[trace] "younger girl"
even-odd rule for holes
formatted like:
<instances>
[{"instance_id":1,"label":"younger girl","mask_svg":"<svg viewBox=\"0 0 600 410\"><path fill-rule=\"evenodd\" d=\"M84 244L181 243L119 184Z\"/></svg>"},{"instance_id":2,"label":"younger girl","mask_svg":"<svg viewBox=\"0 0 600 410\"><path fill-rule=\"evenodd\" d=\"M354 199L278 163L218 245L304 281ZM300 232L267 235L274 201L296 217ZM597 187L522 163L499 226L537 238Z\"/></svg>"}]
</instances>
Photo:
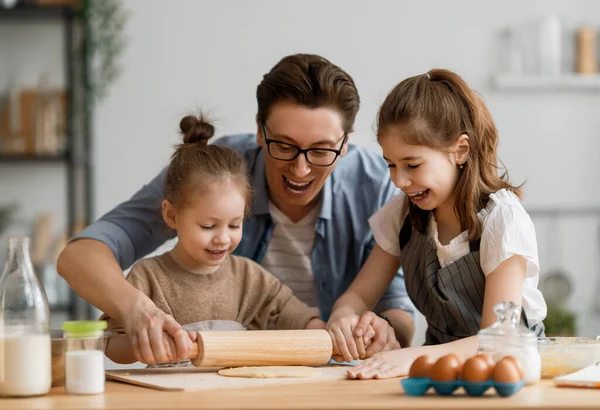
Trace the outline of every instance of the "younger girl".
<instances>
[{"instance_id":1,"label":"younger girl","mask_svg":"<svg viewBox=\"0 0 600 410\"><path fill-rule=\"evenodd\" d=\"M403 191L369 219L377 244L363 268L348 290L335 305L328 326L337 350L346 356L357 349L352 344L359 341L369 320L361 320L355 329L351 329L349 318L355 318L373 307L393 278L399 267L403 268L407 291L412 301L427 320L426 346L379 353L348 372L354 378L386 378L406 374L413 360L424 353L436 358L449 353L457 353L467 357L476 353L478 330L495 323L494 305L504 301L511 301L523 307L522 321L539 335L543 333L543 320L546 314L546 306L542 294L537 288L539 269L536 236L532 221L520 203L521 189L510 184L506 174L498 176L498 134L489 112L479 96L457 75L446 70L432 70L425 74L404 80L391 91L380 109L377 136L390 170L391 180Z\"/></svg>"},{"instance_id":2,"label":"younger girl","mask_svg":"<svg viewBox=\"0 0 600 410\"><path fill-rule=\"evenodd\" d=\"M309 307L292 295L291 290L257 264L248 259L230 255L242 239L242 224L249 207L251 192L244 161L232 148L207 144L215 129L201 118L186 116L180 122L184 143L177 147L165 176L162 212L165 223L177 232L178 241L173 250L156 257L139 260L126 279L144 293L161 309L182 325L207 320L232 320L250 329L266 329L268 325L281 329L324 328L325 324L319 318L319 309ZM136 361L132 348L124 336L109 338L106 355L116 363L131 363ZM174 349L163 336L167 357L173 357ZM120 327L113 320L109 320L109 328ZM196 333L189 332L193 342Z\"/></svg>"}]
</instances>

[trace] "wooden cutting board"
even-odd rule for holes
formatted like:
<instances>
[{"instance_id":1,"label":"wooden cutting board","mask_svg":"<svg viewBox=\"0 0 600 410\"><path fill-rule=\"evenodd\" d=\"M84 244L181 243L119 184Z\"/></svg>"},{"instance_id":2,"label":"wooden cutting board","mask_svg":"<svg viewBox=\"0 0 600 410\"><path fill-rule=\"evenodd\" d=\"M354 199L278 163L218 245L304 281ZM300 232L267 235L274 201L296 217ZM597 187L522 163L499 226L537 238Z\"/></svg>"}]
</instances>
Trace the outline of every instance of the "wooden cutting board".
<instances>
[{"instance_id":1,"label":"wooden cutting board","mask_svg":"<svg viewBox=\"0 0 600 410\"><path fill-rule=\"evenodd\" d=\"M261 386L307 383L318 383L326 381L346 380L348 366L325 366L316 368L320 370L321 374L311 378L287 378L259 379L228 377L217 375L218 368L169 368L147 369L112 370L105 371L107 380L114 380L164 391L176 391L207 390Z\"/></svg>"}]
</instances>

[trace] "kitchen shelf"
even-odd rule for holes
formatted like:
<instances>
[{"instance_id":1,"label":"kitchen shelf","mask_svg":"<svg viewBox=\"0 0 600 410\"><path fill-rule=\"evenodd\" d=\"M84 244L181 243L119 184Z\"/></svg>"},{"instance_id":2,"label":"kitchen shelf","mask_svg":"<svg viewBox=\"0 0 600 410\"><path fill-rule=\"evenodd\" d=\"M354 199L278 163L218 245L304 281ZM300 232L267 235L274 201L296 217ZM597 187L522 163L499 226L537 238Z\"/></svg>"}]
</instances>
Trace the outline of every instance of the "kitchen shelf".
<instances>
[{"instance_id":1,"label":"kitchen shelf","mask_svg":"<svg viewBox=\"0 0 600 410\"><path fill-rule=\"evenodd\" d=\"M6 154L0 153L0 164L7 163L65 163L68 159L67 154L59 155L20 155Z\"/></svg>"},{"instance_id":2,"label":"kitchen shelf","mask_svg":"<svg viewBox=\"0 0 600 410\"><path fill-rule=\"evenodd\" d=\"M75 10L69 7L56 5L40 5L35 3L19 1L14 7L8 8L0 6L0 19L4 18L31 19L59 18L67 14L72 14Z\"/></svg>"},{"instance_id":3,"label":"kitchen shelf","mask_svg":"<svg viewBox=\"0 0 600 410\"><path fill-rule=\"evenodd\" d=\"M89 66L89 28L88 15L85 8L90 0L53 2L52 6L48 1L28 0L19 0L13 8L0 8L0 24L7 22L22 24L35 24L40 21L55 20L61 23L64 33L61 46L64 54L64 77L66 96L66 115L65 144L63 151L51 155L24 154L20 155L0 152L0 164L3 168L12 167L33 166L33 164L49 164L66 167L66 212L67 220L65 230L70 236L81 223L88 223L94 213L92 207L92 175L93 171L91 137L91 99L88 74ZM91 305L71 291L67 300L61 301L59 305L51 306L51 313L66 313L68 319L74 320L89 319L93 313ZM7 39L24 49L29 47L24 38L15 37ZM84 8L69 8L69 4L78 4ZM6 57L3 50L1 59Z\"/></svg>"},{"instance_id":4,"label":"kitchen shelf","mask_svg":"<svg viewBox=\"0 0 600 410\"><path fill-rule=\"evenodd\" d=\"M575 73L567 73L555 76L549 75L498 75L493 78L494 84L498 89L515 90L552 91L562 90L583 91L587 91L600 90L600 75L583 75Z\"/></svg>"},{"instance_id":5,"label":"kitchen shelf","mask_svg":"<svg viewBox=\"0 0 600 410\"><path fill-rule=\"evenodd\" d=\"M525 206L527 212L532 216L536 216L557 217L561 216L568 217L600 217L600 206L578 207L551 208L549 207L529 207Z\"/></svg>"}]
</instances>

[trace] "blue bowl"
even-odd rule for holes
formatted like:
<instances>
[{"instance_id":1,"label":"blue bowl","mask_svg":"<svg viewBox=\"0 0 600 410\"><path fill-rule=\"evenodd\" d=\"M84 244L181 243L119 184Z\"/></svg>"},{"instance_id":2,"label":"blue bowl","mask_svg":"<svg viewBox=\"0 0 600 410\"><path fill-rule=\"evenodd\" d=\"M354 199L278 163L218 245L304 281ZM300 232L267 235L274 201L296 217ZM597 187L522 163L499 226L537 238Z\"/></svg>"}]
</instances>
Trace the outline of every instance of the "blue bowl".
<instances>
[{"instance_id":1,"label":"blue bowl","mask_svg":"<svg viewBox=\"0 0 600 410\"><path fill-rule=\"evenodd\" d=\"M494 387L498 394L504 397L510 396L518 392L524 385L526 381L522 380L516 383L501 383L495 382Z\"/></svg>"},{"instance_id":2,"label":"blue bowl","mask_svg":"<svg viewBox=\"0 0 600 410\"><path fill-rule=\"evenodd\" d=\"M462 385L467 394L471 396L481 396L493 385L491 381L479 382L467 382L463 380Z\"/></svg>"},{"instance_id":3,"label":"blue bowl","mask_svg":"<svg viewBox=\"0 0 600 410\"><path fill-rule=\"evenodd\" d=\"M425 394L427 390L431 387L431 380L428 378L406 378L401 380L401 384L406 394L410 396L420 396Z\"/></svg>"},{"instance_id":4,"label":"blue bowl","mask_svg":"<svg viewBox=\"0 0 600 410\"><path fill-rule=\"evenodd\" d=\"M460 387L461 383L457 380L455 381L442 382L436 381L432 381L431 383L438 394L444 396L448 396L453 394L456 389Z\"/></svg>"}]
</instances>

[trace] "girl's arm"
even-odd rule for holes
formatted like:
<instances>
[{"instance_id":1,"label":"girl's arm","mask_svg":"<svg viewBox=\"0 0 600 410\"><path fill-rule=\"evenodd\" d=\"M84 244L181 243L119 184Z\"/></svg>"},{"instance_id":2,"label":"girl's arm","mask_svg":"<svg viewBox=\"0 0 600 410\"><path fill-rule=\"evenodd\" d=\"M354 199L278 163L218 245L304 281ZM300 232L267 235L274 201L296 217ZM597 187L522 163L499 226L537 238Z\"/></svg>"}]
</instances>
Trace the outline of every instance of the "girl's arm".
<instances>
[{"instance_id":1,"label":"girl's arm","mask_svg":"<svg viewBox=\"0 0 600 410\"><path fill-rule=\"evenodd\" d=\"M373 250L357 276L347 290L334 304L328 323L328 330L332 338L334 346L334 354L340 355L347 361L364 358L367 354L365 344L371 343L370 351L378 351L391 342L397 343L392 329L391 333L388 331L390 327L385 320L373 315L370 321L366 321L362 332L356 334L355 329L361 315L374 307L389 286L400 266L399 257L390 254L382 249L379 245L375 244ZM362 340L366 327L370 324L376 333L372 340Z\"/></svg>"},{"instance_id":2,"label":"girl's arm","mask_svg":"<svg viewBox=\"0 0 600 410\"><path fill-rule=\"evenodd\" d=\"M241 321L248 324L250 328L267 329L270 324L279 329L303 329L308 328L315 329L324 328L324 324L320 319L319 309L315 307L310 307L293 295L292 290L278 279L255 262L246 258L240 258L236 260L244 265L240 267L244 272L242 286L243 292L242 299L239 303L239 309L243 316Z\"/></svg>"},{"instance_id":3,"label":"girl's arm","mask_svg":"<svg viewBox=\"0 0 600 410\"><path fill-rule=\"evenodd\" d=\"M106 342L105 353L108 358L114 362L120 364L129 364L137 362L137 360L133 351L131 344L127 338L125 334L121 334L108 338Z\"/></svg>"},{"instance_id":4,"label":"girl's arm","mask_svg":"<svg viewBox=\"0 0 600 410\"><path fill-rule=\"evenodd\" d=\"M362 379L381 378L388 378L406 375L413 361L418 357L425 354L430 355L434 360L447 354L454 353L460 355L464 360L476 354L478 346L477 335L448 343L437 345L405 348L405 349L378 353L372 358L363 362L348 372L349 377ZM497 320L493 308L497 304L506 301L510 301L521 306L527 262L525 258L519 255L514 255L502 263L486 277L486 281L482 317L480 329L487 328Z\"/></svg>"},{"instance_id":5,"label":"girl's arm","mask_svg":"<svg viewBox=\"0 0 600 410\"><path fill-rule=\"evenodd\" d=\"M390 254L382 249L379 245L375 244L373 249L359 273L345 293L336 301L332 309L332 313L329 320L330 323L350 314L355 314L359 315L373 308L385 292L394 278L400 266L400 262L399 257Z\"/></svg>"}]
</instances>

